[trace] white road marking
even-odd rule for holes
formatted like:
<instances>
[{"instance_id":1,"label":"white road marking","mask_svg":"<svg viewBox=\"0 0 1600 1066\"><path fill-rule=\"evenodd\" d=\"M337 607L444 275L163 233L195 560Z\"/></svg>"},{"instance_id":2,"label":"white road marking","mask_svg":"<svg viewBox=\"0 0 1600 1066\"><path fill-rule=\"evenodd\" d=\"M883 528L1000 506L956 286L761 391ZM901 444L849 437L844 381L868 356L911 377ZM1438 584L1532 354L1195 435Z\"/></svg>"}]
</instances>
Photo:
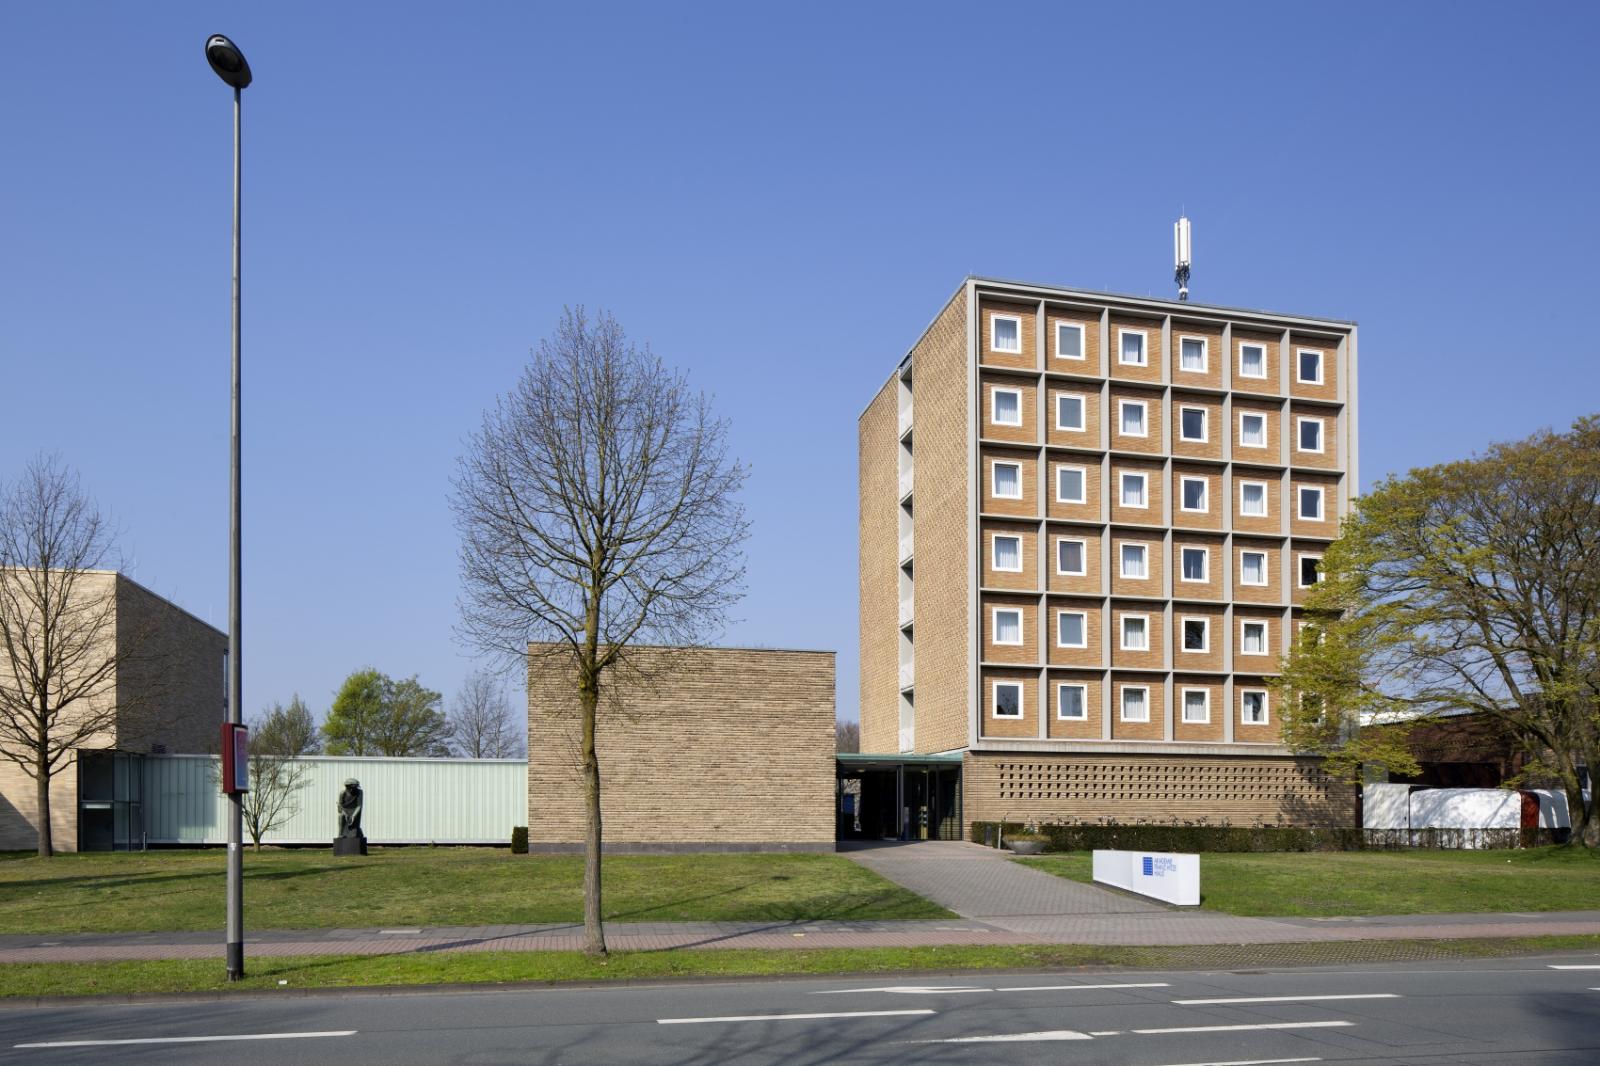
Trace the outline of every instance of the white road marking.
<instances>
[{"instance_id":1,"label":"white road marking","mask_svg":"<svg viewBox=\"0 0 1600 1066\"><path fill-rule=\"evenodd\" d=\"M382 929L378 931L380 935L419 935L422 929L416 928L408 929Z\"/></svg>"},{"instance_id":2,"label":"white road marking","mask_svg":"<svg viewBox=\"0 0 1600 1066\"><path fill-rule=\"evenodd\" d=\"M1354 1022L1342 1020L1328 1021L1248 1024L1213 1026L1183 1027L1129 1030L1130 1032L1143 1035L1158 1035L1215 1032L1281 1030L1311 1028L1352 1027Z\"/></svg>"},{"instance_id":3,"label":"white road marking","mask_svg":"<svg viewBox=\"0 0 1600 1066\"><path fill-rule=\"evenodd\" d=\"M1093 1037L1104 1037L1109 1036L1122 1035L1122 1031L1111 1030L1113 1031L1090 1031L1089 1035Z\"/></svg>"},{"instance_id":4,"label":"white road marking","mask_svg":"<svg viewBox=\"0 0 1600 1066\"><path fill-rule=\"evenodd\" d=\"M937 1043L952 1044L975 1043L1031 1042L1091 1040L1090 1034L1068 1030L1056 1030L1014 1034L974 1036L925 1041L920 1043Z\"/></svg>"},{"instance_id":5,"label":"white road marking","mask_svg":"<svg viewBox=\"0 0 1600 1066\"><path fill-rule=\"evenodd\" d=\"M12 1046L21 1049L102 1046L216 1042L340 1037L356 1035L356 1030L341 1031L303 1032L227 1035L85 1040L23 1043Z\"/></svg>"},{"instance_id":6,"label":"white road marking","mask_svg":"<svg viewBox=\"0 0 1600 1066\"><path fill-rule=\"evenodd\" d=\"M1293 1058L1258 1060L1233 1060L1225 1062L1215 1062L1176 1064L1174 1066L1272 1066L1272 1064L1279 1064L1319 1062L1324 1060L1314 1057L1306 1057L1302 1058Z\"/></svg>"},{"instance_id":7,"label":"white road marking","mask_svg":"<svg viewBox=\"0 0 1600 1066\"><path fill-rule=\"evenodd\" d=\"M1125 983L1031 986L1003 987L994 990L1000 992L1023 992L1054 991L1058 990L1067 991L1102 989L1117 989L1169 987L1169 983L1160 982L1156 983Z\"/></svg>"},{"instance_id":8,"label":"white road marking","mask_svg":"<svg viewBox=\"0 0 1600 1066\"><path fill-rule=\"evenodd\" d=\"M1550 964L1549 968L1557 970L1600 970L1600 965L1562 965Z\"/></svg>"},{"instance_id":9,"label":"white road marking","mask_svg":"<svg viewBox=\"0 0 1600 1066\"><path fill-rule=\"evenodd\" d=\"M1286 996L1217 998L1197 999L1178 999L1171 1001L1177 1005L1207 1005L1318 1001L1339 1000L1356 1000L1402 998L1397 994L1389 993L1373 993L1369 994L1290 995Z\"/></svg>"},{"instance_id":10,"label":"white road marking","mask_svg":"<svg viewBox=\"0 0 1600 1066\"><path fill-rule=\"evenodd\" d=\"M933 1009L913 1009L907 1010L846 1012L782 1014L738 1016L673 1018L657 1019L658 1024L730 1023L735 1022L803 1020L845 1018L932 1015L936 1013Z\"/></svg>"},{"instance_id":11,"label":"white road marking","mask_svg":"<svg viewBox=\"0 0 1600 1066\"><path fill-rule=\"evenodd\" d=\"M986 992L994 990L985 987L967 986L885 986L881 987L834 990L820 990L811 994L885 993L902 994L956 994Z\"/></svg>"}]
</instances>

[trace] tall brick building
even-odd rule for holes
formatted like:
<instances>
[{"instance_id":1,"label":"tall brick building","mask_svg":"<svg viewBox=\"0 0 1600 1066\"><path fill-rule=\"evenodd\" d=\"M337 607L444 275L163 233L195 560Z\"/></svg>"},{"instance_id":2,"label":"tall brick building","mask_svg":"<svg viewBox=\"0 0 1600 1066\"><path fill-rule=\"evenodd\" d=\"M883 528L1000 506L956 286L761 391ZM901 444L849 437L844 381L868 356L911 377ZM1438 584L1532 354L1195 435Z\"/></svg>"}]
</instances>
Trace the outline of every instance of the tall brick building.
<instances>
[{"instance_id":1,"label":"tall brick building","mask_svg":"<svg viewBox=\"0 0 1600 1066\"><path fill-rule=\"evenodd\" d=\"M1353 793L1280 745L1274 696L1265 685L1298 627L1301 601L1356 486L1356 327L1348 322L972 278L963 283L868 405L860 420L861 751L890 756L961 755L960 812L921 810L923 825L997 819L1345 823L1353 819ZM902 807L906 835L919 835L915 802L942 802L915 796Z\"/></svg>"}]
</instances>

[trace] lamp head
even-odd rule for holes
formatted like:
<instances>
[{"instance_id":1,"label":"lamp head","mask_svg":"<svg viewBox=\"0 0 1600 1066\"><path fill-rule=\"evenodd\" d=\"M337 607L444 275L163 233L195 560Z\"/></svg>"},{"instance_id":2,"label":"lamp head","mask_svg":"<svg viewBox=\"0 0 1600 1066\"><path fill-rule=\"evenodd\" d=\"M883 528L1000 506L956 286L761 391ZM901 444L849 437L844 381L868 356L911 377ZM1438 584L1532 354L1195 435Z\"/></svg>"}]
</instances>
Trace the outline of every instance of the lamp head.
<instances>
[{"instance_id":1,"label":"lamp head","mask_svg":"<svg viewBox=\"0 0 1600 1066\"><path fill-rule=\"evenodd\" d=\"M252 74L248 63L239 48L226 35L214 34L206 40L205 51L208 62L218 77L236 90L245 88L251 84Z\"/></svg>"}]
</instances>

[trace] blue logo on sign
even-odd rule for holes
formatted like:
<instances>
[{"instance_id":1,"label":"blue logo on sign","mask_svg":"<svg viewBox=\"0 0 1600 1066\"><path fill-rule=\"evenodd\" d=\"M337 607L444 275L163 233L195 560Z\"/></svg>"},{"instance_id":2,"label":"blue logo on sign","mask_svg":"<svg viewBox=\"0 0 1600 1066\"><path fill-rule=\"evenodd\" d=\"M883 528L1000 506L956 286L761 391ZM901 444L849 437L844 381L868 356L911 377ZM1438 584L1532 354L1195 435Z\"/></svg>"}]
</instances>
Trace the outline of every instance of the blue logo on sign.
<instances>
[{"instance_id":1,"label":"blue logo on sign","mask_svg":"<svg viewBox=\"0 0 1600 1066\"><path fill-rule=\"evenodd\" d=\"M1153 876L1153 857L1142 857L1142 874L1145 876Z\"/></svg>"}]
</instances>

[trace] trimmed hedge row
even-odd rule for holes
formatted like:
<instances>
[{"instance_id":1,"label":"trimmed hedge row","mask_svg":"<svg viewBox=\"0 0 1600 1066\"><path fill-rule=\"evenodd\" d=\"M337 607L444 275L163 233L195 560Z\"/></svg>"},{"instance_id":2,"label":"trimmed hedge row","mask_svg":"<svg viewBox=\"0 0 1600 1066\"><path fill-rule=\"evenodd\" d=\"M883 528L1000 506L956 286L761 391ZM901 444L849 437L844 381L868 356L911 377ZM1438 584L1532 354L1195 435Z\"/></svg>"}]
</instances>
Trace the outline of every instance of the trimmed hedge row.
<instances>
[{"instance_id":1,"label":"trimmed hedge row","mask_svg":"<svg viewBox=\"0 0 1600 1066\"><path fill-rule=\"evenodd\" d=\"M1562 842L1548 829L1493 829L1367 830L1358 828L1185 825L1076 825L1051 824L1036 827L1037 833L1048 838L1047 851L1130 850L1196 853L1207 852L1290 852L1384 850L1411 848L1455 849L1464 848L1495 849L1542 846ZM973 839L992 847L997 846L998 822L973 822ZM1023 823L1004 822L1005 837L1023 833Z\"/></svg>"},{"instance_id":2,"label":"trimmed hedge row","mask_svg":"<svg viewBox=\"0 0 1600 1066\"><path fill-rule=\"evenodd\" d=\"M529 854L529 838L528 827L518 826L512 829L510 848L513 854Z\"/></svg>"}]
</instances>

